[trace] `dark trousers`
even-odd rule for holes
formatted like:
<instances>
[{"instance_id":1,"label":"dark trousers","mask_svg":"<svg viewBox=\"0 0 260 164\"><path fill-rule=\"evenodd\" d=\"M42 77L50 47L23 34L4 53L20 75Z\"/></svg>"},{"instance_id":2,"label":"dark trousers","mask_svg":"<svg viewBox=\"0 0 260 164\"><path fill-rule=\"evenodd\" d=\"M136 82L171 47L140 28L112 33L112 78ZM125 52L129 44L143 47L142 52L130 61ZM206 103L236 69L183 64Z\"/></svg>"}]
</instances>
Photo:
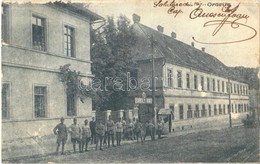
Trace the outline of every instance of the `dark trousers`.
<instances>
[{"instance_id":1,"label":"dark trousers","mask_svg":"<svg viewBox=\"0 0 260 164\"><path fill-rule=\"evenodd\" d=\"M162 129L158 129L157 134L158 132L158 137L160 140L162 133Z\"/></svg>"},{"instance_id":2,"label":"dark trousers","mask_svg":"<svg viewBox=\"0 0 260 164\"><path fill-rule=\"evenodd\" d=\"M92 132L91 130L91 144L95 144L96 142L96 134L94 129Z\"/></svg>"},{"instance_id":3,"label":"dark trousers","mask_svg":"<svg viewBox=\"0 0 260 164\"><path fill-rule=\"evenodd\" d=\"M122 136L121 132L116 132L116 133L117 146L119 146L121 142L121 134Z\"/></svg>"},{"instance_id":4,"label":"dark trousers","mask_svg":"<svg viewBox=\"0 0 260 164\"><path fill-rule=\"evenodd\" d=\"M96 134L96 151L98 148L98 143L100 143L100 150L102 150L102 146L103 136L99 134Z\"/></svg>"},{"instance_id":5,"label":"dark trousers","mask_svg":"<svg viewBox=\"0 0 260 164\"><path fill-rule=\"evenodd\" d=\"M114 133L112 132L108 132L108 147L110 147L110 140L112 140L112 144L114 147Z\"/></svg>"}]
</instances>

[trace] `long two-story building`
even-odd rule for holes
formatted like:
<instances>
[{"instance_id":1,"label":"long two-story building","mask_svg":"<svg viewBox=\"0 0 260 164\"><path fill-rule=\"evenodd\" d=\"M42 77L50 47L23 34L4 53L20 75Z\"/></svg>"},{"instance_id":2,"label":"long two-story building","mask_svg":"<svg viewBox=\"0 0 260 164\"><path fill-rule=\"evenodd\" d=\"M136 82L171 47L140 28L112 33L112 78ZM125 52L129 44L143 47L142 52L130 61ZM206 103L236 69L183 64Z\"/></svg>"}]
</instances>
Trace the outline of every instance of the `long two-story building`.
<instances>
[{"instance_id":1,"label":"long two-story building","mask_svg":"<svg viewBox=\"0 0 260 164\"><path fill-rule=\"evenodd\" d=\"M140 23L140 17L134 13L133 18L134 24L132 27L138 39L136 46L133 49L134 57L138 64L138 81L145 77L152 79L152 53L154 58L155 96L155 105L159 114L161 109L168 109L169 113L170 125L172 129L180 127L185 129L185 126L192 127L215 126L215 123L225 122L228 128L229 124L228 108L229 110L229 92L230 94L232 119L234 123L241 123L241 119L245 117L249 109L249 93L248 84L241 82L242 79L229 79L230 75L227 67L223 63L213 56L207 53L204 48L200 49L195 48L194 43L190 45L184 43L176 39L176 33L173 32L170 36L164 34L162 25L155 30ZM151 104L140 103L134 105L139 107L139 113L144 116L151 114L153 110ZM151 98L152 91L146 91L147 98ZM142 90L133 97L142 97Z\"/></svg>"},{"instance_id":2,"label":"long two-story building","mask_svg":"<svg viewBox=\"0 0 260 164\"><path fill-rule=\"evenodd\" d=\"M86 81L90 80L93 76L91 72L90 49L90 32L91 24L103 19L102 17L77 4L54 2L56 3L38 4L29 3L23 4L14 3L10 4L2 3L2 136L3 140L7 140L20 137L25 137L40 136L52 133L52 129L59 121L60 117L69 118L77 117L83 119L90 118L92 113L92 102L91 98L86 99L83 104L76 95L67 95L66 88L59 78L60 67L70 63L72 70L80 71L82 76L87 79ZM66 120L66 124L71 124L72 120Z\"/></svg>"}]
</instances>

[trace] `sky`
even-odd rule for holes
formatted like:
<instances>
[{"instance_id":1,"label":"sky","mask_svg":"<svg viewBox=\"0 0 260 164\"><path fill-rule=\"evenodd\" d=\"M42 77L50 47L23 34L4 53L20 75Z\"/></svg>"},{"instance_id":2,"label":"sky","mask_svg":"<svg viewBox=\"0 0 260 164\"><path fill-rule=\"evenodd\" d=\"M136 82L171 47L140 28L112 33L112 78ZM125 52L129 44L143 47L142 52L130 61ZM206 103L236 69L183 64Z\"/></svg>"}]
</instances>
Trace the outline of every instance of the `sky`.
<instances>
[{"instance_id":1,"label":"sky","mask_svg":"<svg viewBox=\"0 0 260 164\"><path fill-rule=\"evenodd\" d=\"M195 48L200 49L204 46L206 52L216 57L227 66L259 67L259 56L259 31L260 0L180 0L70 0L70 2L79 2L88 4L90 10L106 18L108 16L114 16L116 19L121 13L130 19L132 24L132 14L135 13L141 17L141 23L156 30L159 24L165 28L163 33L170 36L171 32L175 32L177 35L177 39L187 44L195 43ZM227 2L231 4L230 10L237 17L229 18L226 20L232 22L239 16L243 18L236 21L232 28L230 23L228 24L224 24L214 36L212 35L217 26L225 17L198 17L191 19L190 14L193 18L196 14L198 16L198 12L194 13L193 11L197 8L204 13L213 13L228 14L227 12L223 12L223 6L220 5ZM174 2L175 6L174 11L179 13L177 14L168 12L171 7L162 4ZM198 42L214 43L233 42L236 42L228 44L203 44ZM187 2L193 6L177 6L176 4L185 3ZM34 0L30 2L50 2L45 0ZM205 23L216 23L213 25L204 27ZM197 2L203 4L199 7L194 4ZM29 0L19 0L19 2L27 1ZM234 8L239 4L239 5L234 12ZM210 21L220 20L217 22L210 22ZM199 42L193 41L193 37ZM156 6L155 4L160 4Z\"/></svg>"}]
</instances>

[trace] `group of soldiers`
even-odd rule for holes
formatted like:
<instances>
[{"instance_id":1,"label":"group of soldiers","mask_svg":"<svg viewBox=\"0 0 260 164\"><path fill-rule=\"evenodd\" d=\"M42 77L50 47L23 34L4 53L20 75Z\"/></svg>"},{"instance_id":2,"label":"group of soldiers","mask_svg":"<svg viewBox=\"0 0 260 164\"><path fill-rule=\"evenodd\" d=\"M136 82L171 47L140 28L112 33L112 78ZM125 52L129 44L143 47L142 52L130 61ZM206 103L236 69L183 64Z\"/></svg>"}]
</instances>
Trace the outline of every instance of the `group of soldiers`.
<instances>
[{"instance_id":1,"label":"group of soldiers","mask_svg":"<svg viewBox=\"0 0 260 164\"><path fill-rule=\"evenodd\" d=\"M142 123L137 119L133 118L133 120L129 119L127 123L124 118L119 118L118 122L115 123L111 118L110 115L107 121L105 125L103 124L101 119L98 119L96 122L94 116L89 124L87 119L85 120L83 125L81 127L77 122L77 118L73 118L73 124L68 127L64 124L64 118L60 118L60 122L53 130L54 134L57 135L57 147L56 152L58 155L60 145L62 145L62 150L61 154L64 154L64 147L66 143L68 137L68 133L70 133L72 143L73 147L74 153L76 152L76 144L80 145L79 146L79 152L88 151L88 146L89 142L92 144L96 144L96 150L98 150L98 144L100 150L103 150L103 144L107 144L108 149L112 143L113 147L121 145L121 139L128 140L137 140L138 143L140 137L141 142L144 142L146 136L150 136L151 140L155 140L155 134L157 133L160 139L163 131L164 123L162 119L157 120L157 126L154 125L152 120L146 123ZM114 141L116 137L116 146Z\"/></svg>"}]
</instances>

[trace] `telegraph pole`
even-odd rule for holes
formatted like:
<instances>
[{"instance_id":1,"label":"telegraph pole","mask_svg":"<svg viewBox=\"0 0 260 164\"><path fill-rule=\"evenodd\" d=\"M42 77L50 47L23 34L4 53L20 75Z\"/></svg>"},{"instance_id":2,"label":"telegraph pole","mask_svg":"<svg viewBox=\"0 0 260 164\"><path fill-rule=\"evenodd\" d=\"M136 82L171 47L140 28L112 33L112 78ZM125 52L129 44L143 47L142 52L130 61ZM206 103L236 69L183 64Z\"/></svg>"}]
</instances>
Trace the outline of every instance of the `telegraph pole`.
<instances>
[{"instance_id":1,"label":"telegraph pole","mask_svg":"<svg viewBox=\"0 0 260 164\"><path fill-rule=\"evenodd\" d=\"M154 42L155 42L152 34L151 39L151 45L152 61L152 107L154 111L154 123L156 127L157 121L157 112L155 106L155 88L154 83L155 85L154 81L155 69L154 52Z\"/></svg>"},{"instance_id":2,"label":"telegraph pole","mask_svg":"<svg viewBox=\"0 0 260 164\"><path fill-rule=\"evenodd\" d=\"M229 110L228 108L229 112L229 120L230 128L232 128L232 124L231 113L231 87L230 78L228 77L229 91Z\"/></svg>"}]
</instances>

